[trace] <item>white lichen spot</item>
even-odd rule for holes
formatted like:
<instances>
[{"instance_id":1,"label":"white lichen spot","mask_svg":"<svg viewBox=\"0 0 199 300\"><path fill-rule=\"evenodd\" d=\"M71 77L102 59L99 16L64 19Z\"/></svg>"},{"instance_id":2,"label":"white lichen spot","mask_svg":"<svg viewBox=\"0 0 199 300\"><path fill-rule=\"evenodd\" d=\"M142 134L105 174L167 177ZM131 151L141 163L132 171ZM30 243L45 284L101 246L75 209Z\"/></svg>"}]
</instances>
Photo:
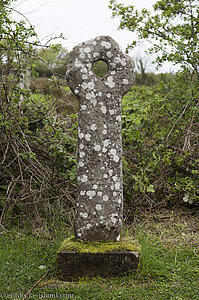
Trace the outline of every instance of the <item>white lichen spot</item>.
<instances>
[{"instance_id":1,"label":"white lichen spot","mask_svg":"<svg viewBox=\"0 0 199 300\"><path fill-rule=\"evenodd\" d=\"M80 195L82 196L85 195L86 192L84 191L80 191Z\"/></svg>"},{"instance_id":2,"label":"white lichen spot","mask_svg":"<svg viewBox=\"0 0 199 300\"><path fill-rule=\"evenodd\" d=\"M117 223L118 219L118 214L111 214L111 222L115 225Z\"/></svg>"},{"instance_id":3,"label":"white lichen spot","mask_svg":"<svg viewBox=\"0 0 199 300\"><path fill-rule=\"evenodd\" d=\"M99 92L98 95L100 97L102 97L102 92Z\"/></svg>"},{"instance_id":4,"label":"white lichen spot","mask_svg":"<svg viewBox=\"0 0 199 300\"><path fill-rule=\"evenodd\" d=\"M121 198L118 199L118 204L121 204L122 202Z\"/></svg>"},{"instance_id":5,"label":"white lichen spot","mask_svg":"<svg viewBox=\"0 0 199 300\"><path fill-rule=\"evenodd\" d=\"M85 133L85 139L88 141L92 140L91 139L91 134L87 133L86 135Z\"/></svg>"},{"instance_id":6,"label":"white lichen spot","mask_svg":"<svg viewBox=\"0 0 199 300\"><path fill-rule=\"evenodd\" d=\"M103 135L107 134L107 130L106 129L102 131L102 134L105 134Z\"/></svg>"},{"instance_id":7,"label":"white lichen spot","mask_svg":"<svg viewBox=\"0 0 199 300\"><path fill-rule=\"evenodd\" d=\"M103 195L103 201L108 201L109 200L109 196L107 195Z\"/></svg>"},{"instance_id":8,"label":"white lichen spot","mask_svg":"<svg viewBox=\"0 0 199 300\"><path fill-rule=\"evenodd\" d=\"M86 95L86 99L89 100L90 100L94 97L93 96L91 93L87 93Z\"/></svg>"},{"instance_id":9,"label":"white lichen spot","mask_svg":"<svg viewBox=\"0 0 199 300\"><path fill-rule=\"evenodd\" d=\"M95 191L98 187L98 185L94 184L93 187L94 190L95 188Z\"/></svg>"},{"instance_id":10,"label":"white lichen spot","mask_svg":"<svg viewBox=\"0 0 199 300\"><path fill-rule=\"evenodd\" d=\"M108 178L108 174L104 174L103 177L103 178L107 179Z\"/></svg>"},{"instance_id":11,"label":"white lichen spot","mask_svg":"<svg viewBox=\"0 0 199 300\"><path fill-rule=\"evenodd\" d=\"M88 214L86 213L82 213L81 211L80 215L81 217L86 218L88 217Z\"/></svg>"},{"instance_id":12,"label":"white lichen spot","mask_svg":"<svg viewBox=\"0 0 199 300\"><path fill-rule=\"evenodd\" d=\"M115 112L115 110L111 109L113 110L109 110L110 115L113 115Z\"/></svg>"},{"instance_id":13,"label":"white lichen spot","mask_svg":"<svg viewBox=\"0 0 199 300\"><path fill-rule=\"evenodd\" d=\"M120 234L116 239L119 243L120 240Z\"/></svg>"},{"instance_id":14,"label":"white lichen spot","mask_svg":"<svg viewBox=\"0 0 199 300\"><path fill-rule=\"evenodd\" d=\"M103 153L106 153L107 152L107 148L103 147L102 150Z\"/></svg>"},{"instance_id":15,"label":"white lichen spot","mask_svg":"<svg viewBox=\"0 0 199 300\"><path fill-rule=\"evenodd\" d=\"M79 157L82 158L85 156L85 153L82 151L79 152Z\"/></svg>"},{"instance_id":16,"label":"white lichen spot","mask_svg":"<svg viewBox=\"0 0 199 300\"><path fill-rule=\"evenodd\" d=\"M101 106L101 108L100 108L103 114L106 114L106 107L105 106Z\"/></svg>"},{"instance_id":17,"label":"white lichen spot","mask_svg":"<svg viewBox=\"0 0 199 300\"><path fill-rule=\"evenodd\" d=\"M75 61L75 67L78 68L83 67L83 66L82 62L77 59Z\"/></svg>"},{"instance_id":18,"label":"white lichen spot","mask_svg":"<svg viewBox=\"0 0 199 300\"><path fill-rule=\"evenodd\" d=\"M97 211L98 211L102 210L102 206L99 204L98 203L95 207Z\"/></svg>"},{"instance_id":19,"label":"white lichen spot","mask_svg":"<svg viewBox=\"0 0 199 300\"><path fill-rule=\"evenodd\" d=\"M111 43L110 42L102 41L101 44L101 46L105 47L106 49L110 49L111 47Z\"/></svg>"},{"instance_id":20,"label":"white lichen spot","mask_svg":"<svg viewBox=\"0 0 199 300\"><path fill-rule=\"evenodd\" d=\"M114 61L116 61L114 62L122 65L122 66L126 66L126 59L125 58L121 58L118 56L119 57L115 57Z\"/></svg>"},{"instance_id":21,"label":"white lichen spot","mask_svg":"<svg viewBox=\"0 0 199 300\"><path fill-rule=\"evenodd\" d=\"M100 216L100 220L104 220L104 216Z\"/></svg>"},{"instance_id":22,"label":"white lichen spot","mask_svg":"<svg viewBox=\"0 0 199 300\"><path fill-rule=\"evenodd\" d=\"M91 199L96 195L96 192L92 190L90 190L86 192L86 195L89 196L90 200Z\"/></svg>"},{"instance_id":23,"label":"white lichen spot","mask_svg":"<svg viewBox=\"0 0 199 300\"><path fill-rule=\"evenodd\" d=\"M88 180L88 176L86 175L82 175L81 178L81 182L87 182Z\"/></svg>"},{"instance_id":24,"label":"white lichen spot","mask_svg":"<svg viewBox=\"0 0 199 300\"><path fill-rule=\"evenodd\" d=\"M100 57L100 53L98 52L94 52L93 55L94 58L98 57L99 55Z\"/></svg>"},{"instance_id":25,"label":"white lichen spot","mask_svg":"<svg viewBox=\"0 0 199 300\"><path fill-rule=\"evenodd\" d=\"M91 102L95 107L97 103L97 100L95 99L91 99Z\"/></svg>"},{"instance_id":26,"label":"white lichen spot","mask_svg":"<svg viewBox=\"0 0 199 300\"><path fill-rule=\"evenodd\" d=\"M82 79L84 80L88 79L88 76L86 75L82 75Z\"/></svg>"},{"instance_id":27,"label":"white lichen spot","mask_svg":"<svg viewBox=\"0 0 199 300\"><path fill-rule=\"evenodd\" d=\"M117 152L116 149L111 149L110 152L111 155L116 155Z\"/></svg>"},{"instance_id":28,"label":"white lichen spot","mask_svg":"<svg viewBox=\"0 0 199 300\"><path fill-rule=\"evenodd\" d=\"M116 118L116 122L117 121L121 122L121 116L117 116Z\"/></svg>"},{"instance_id":29,"label":"white lichen spot","mask_svg":"<svg viewBox=\"0 0 199 300\"><path fill-rule=\"evenodd\" d=\"M102 196L102 192L100 191L98 191L97 194L100 198Z\"/></svg>"},{"instance_id":30,"label":"white lichen spot","mask_svg":"<svg viewBox=\"0 0 199 300\"><path fill-rule=\"evenodd\" d=\"M82 142L79 146L79 147L81 150L85 147L84 146Z\"/></svg>"},{"instance_id":31,"label":"white lichen spot","mask_svg":"<svg viewBox=\"0 0 199 300\"><path fill-rule=\"evenodd\" d=\"M83 82L82 87L84 89L88 88L87 87L87 83Z\"/></svg>"},{"instance_id":32,"label":"white lichen spot","mask_svg":"<svg viewBox=\"0 0 199 300\"><path fill-rule=\"evenodd\" d=\"M105 96L107 96L107 98L111 98L111 94L109 93Z\"/></svg>"},{"instance_id":33,"label":"white lichen spot","mask_svg":"<svg viewBox=\"0 0 199 300\"><path fill-rule=\"evenodd\" d=\"M94 147L94 150L99 152L101 150L101 146L96 144Z\"/></svg>"},{"instance_id":34,"label":"white lichen spot","mask_svg":"<svg viewBox=\"0 0 199 300\"><path fill-rule=\"evenodd\" d=\"M112 176L113 174L113 170L112 169L108 171L109 175Z\"/></svg>"},{"instance_id":35,"label":"white lichen spot","mask_svg":"<svg viewBox=\"0 0 199 300\"><path fill-rule=\"evenodd\" d=\"M88 82L87 87L87 88L92 90L95 86L95 85L93 81L90 82Z\"/></svg>"},{"instance_id":36,"label":"white lichen spot","mask_svg":"<svg viewBox=\"0 0 199 300\"><path fill-rule=\"evenodd\" d=\"M90 128L91 128L92 131L95 131L97 128L96 124L92 124Z\"/></svg>"},{"instance_id":37,"label":"white lichen spot","mask_svg":"<svg viewBox=\"0 0 199 300\"><path fill-rule=\"evenodd\" d=\"M122 83L123 81L123 84L129 84L129 83L128 79L123 79Z\"/></svg>"},{"instance_id":38,"label":"white lichen spot","mask_svg":"<svg viewBox=\"0 0 199 300\"><path fill-rule=\"evenodd\" d=\"M113 176L113 180L115 183L118 179L117 176Z\"/></svg>"},{"instance_id":39,"label":"white lichen spot","mask_svg":"<svg viewBox=\"0 0 199 300\"><path fill-rule=\"evenodd\" d=\"M83 51L85 53L90 53L91 51L90 47L85 47Z\"/></svg>"},{"instance_id":40,"label":"white lichen spot","mask_svg":"<svg viewBox=\"0 0 199 300\"><path fill-rule=\"evenodd\" d=\"M87 224L86 228L89 229L93 226L89 223L90 224Z\"/></svg>"},{"instance_id":41,"label":"white lichen spot","mask_svg":"<svg viewBox=\"0 0 199 300\"><path fill-rule=\"evenodd\" d=\"M87 108L87 106L86 105L82 105L81 108L82 110L86 110Z\"/></svg>"},{"instance_id":42,"label":"white lichen spot","mask_svg":"<svg viewBox=\"0 0 199 300\"><path fill-rule=\"evenodd\" d=\"M120 183L118 181L115 185L115 189L118 190L120 189Z\"/></svg>"},{"instance_id":43,"label":"white lichen spot","mask_svg":"<svg viewBox=\"0 0 199 300\"><path fill-rule=\"evenodd\" d=\"M106 147L111 143L110 139L107 139L103 141L104 148L105 147Z\"/></svg>"},{"instance_id":44,"label":"white lichen spot","mask_svg":"<svg viewBox=\"0 0 199 300\"><path fill-rule=\"evenodd\" d=\"M81 73L87 73L88 72L86 67L84 67L81 69Z\"/></svg>"},{"instance_id":45,"label":"white lichen spot","mask_svg":"<svg viewBox=\"0 0 199 300\"><path fill-rule=\"evenodd\" d=\"M122 66L126 66L126 59L124 57L121 61L121 64Z\"/></svg>"},{"instance_id":46,"label":"white lichen spot","mask_svg":"<svg viewBox=\"0 0 199 300\"><path fill-rule=\"evenodd\" d=\"M80 139L83 139L84 137L84 133L79 132L78 135Z\"/></svg>"},{"instance_id":47,"label":"white lichen spot","mask_svg":"<svg viewBox=\"0 0 199 300\"><path fill-rule=\"evenodd\" d=\"M106 53L108 58L110 58L114 55L110 52L112 51L109 51Z\"/></svg>"},{"instance_id":48,"label":"white lichen spot","mask_svg":"<svg viewBox=\"0 0 199 300\"><path fill-rule=\"evenodd\" d=\"M114 191L113 194L114 198L115 197L117 196L117 192Z\"/></svg>"},{"instance_id":49,"label":"white lichen spot","mask_svg":"<svg viewBox=\"0 0 199 300\"><path fill-rule=\"evenodd\" d=\"M78 164L79 167L83 167L84 165L84 164L81 160Z\"/></svg>"},{"instance_id":50,"label":"white lichen spot","mask_svg":"<svg viewBox=\"0 0 199 300\"><path fill-rule=\"evenodd\" d=\"M108 80L104 83L107 85L111 88L114 88L115 86L115 82L112 80L115 79L111 76L108 76L107 79Z\"/></svg>"},{"instance_id":51,"label":"white lichen spot","mask_svg":"<svg viewBox=\"0 0 199 300\"><path fill-rule=\"evenodd\" d=\"M119 162L119 156L115 155L113 158L113 161L118 162Z\"/></svg>"},{"instance_id":52,"label":"white lichen spot","mask_svg":"<svg viewBox=\"0 0 199 300\"><path fill-rule=\"evenodd\" d=\"M83 53L81 53L80 56L81 59L84 59L85 58L85 54Z\"/></svg>"}]
</instances>

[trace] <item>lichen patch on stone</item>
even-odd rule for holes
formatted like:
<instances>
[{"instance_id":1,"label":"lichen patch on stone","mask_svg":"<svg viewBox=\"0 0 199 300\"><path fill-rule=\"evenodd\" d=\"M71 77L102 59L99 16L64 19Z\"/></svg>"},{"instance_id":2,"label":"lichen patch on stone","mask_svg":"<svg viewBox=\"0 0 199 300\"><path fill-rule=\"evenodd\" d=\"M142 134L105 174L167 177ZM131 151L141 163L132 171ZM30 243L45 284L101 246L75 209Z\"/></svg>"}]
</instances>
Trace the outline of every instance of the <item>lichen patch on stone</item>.
<instances>
[{"instance_id":1,"label":"lichen patch on stone","mask_svg":"<svg viewBox=\"0 0 199 300\"><path fill-rule=\"evenodd\" d=\"M134 64L131 58L123 53L117 43L111 38L107 36L101 36L76 46L70 53L67 60L67 80L69 86L79 99L78 149L77 166L77 199L78 205L76 208L76 227L77 237L86 240L117 240L122 228L122 158L121 117L121 101L124 94L128 92L134 80ZM97 76L92 69L94 63L99 60L107 62L107 73L102 77Z\"/></svg>"}]
</instances>

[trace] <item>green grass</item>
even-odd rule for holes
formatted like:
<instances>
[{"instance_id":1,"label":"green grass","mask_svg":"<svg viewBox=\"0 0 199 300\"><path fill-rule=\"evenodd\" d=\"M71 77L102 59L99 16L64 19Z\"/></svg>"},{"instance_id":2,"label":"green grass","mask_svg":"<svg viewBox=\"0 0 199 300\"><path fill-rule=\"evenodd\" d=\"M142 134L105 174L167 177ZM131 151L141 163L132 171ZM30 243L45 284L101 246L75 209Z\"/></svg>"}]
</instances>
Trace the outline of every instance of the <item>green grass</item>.
<instances>
[{"instance_id":1,"label":"green grass","mask_svg":"<svg viewBox=\"0 0 199 300\"><path fill-rule=\"evenodd\" d=\"M187 223L181 218L174 220L170 217L167 222L147 220L142 224L137 224L135 229L130 227L126 233L127 235L136 237L141 245L141 259L139 268L136 273L118 278L109 278L107 279L97 278L75 282L69 282L61 284L56 284L56 253L64 239L71 235L70 231L60 225L61 230L54 230L50 233L45 231L39 234L35 231L30 234L24 232L20 233L15 230L9 233L0 235L0 293L1 299L21 299L20 294L25 294L32 288L30 293L35 299L48 298L56 298L65 299L71 295L72 299L143 299L150 300L159 299L182 300L198 299L199 281L199 266L198 235L197 231L198 225L197 217L191 224ZM40 280L47 272L47 274L43 280L33 288L36 282ZM49 284L40 284L45 281Z\"/></svg>"}]
</instances>

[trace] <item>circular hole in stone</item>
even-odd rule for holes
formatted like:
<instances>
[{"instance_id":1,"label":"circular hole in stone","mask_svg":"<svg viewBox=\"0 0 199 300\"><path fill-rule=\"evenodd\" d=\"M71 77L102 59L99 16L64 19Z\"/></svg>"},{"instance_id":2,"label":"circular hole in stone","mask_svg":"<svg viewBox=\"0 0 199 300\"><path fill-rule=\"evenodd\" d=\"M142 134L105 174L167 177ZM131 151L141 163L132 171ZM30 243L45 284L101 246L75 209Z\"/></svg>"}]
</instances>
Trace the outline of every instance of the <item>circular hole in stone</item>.
<instances>
[{"instance_id":1,"label":"circular hole in stone","mask_svg":"<svg viewBox=\"0 0 199 300\"><path fill-rule=\"evenodd\" d=\"M108 69L108 65L105 61L101 60L97 60L99 61L94 62L92 66L92 69L95 75L99 76L97 77L102 77L106 75Z\"/></svg>"}]
</instances>

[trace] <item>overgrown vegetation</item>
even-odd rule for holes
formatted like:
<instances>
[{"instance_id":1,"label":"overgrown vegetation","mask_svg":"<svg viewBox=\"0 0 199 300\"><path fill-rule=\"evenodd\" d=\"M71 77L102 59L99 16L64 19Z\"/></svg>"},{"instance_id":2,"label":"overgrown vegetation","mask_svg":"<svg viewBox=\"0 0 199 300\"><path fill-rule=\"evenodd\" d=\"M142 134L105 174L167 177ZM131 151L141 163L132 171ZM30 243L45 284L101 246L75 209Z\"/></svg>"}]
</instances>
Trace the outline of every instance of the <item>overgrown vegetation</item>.
<instances>
[{"instance_id":1,"label":"overgrown vegetation","mask_svg":"<svg viewBox=\"0 0 199 300\"><path fill-rule=\"evenodd\" d=\"M38 41L33 27L25 24L24 21L16 22L10 17L11 11L8 7L12 1L1 1L0 14L1 25L0 32L1 41L0 48L1 74L0 94L1 98L0 105L0 207L0 223L3 229L6 225L17 225L19 221L23 227L23 221L33 223L41 227L49 217L51 221L55 219L64 218L66 222L71 222L70 209L74 204L75 182L76 121L77 117L72 115L68 120L67 114L63 115L62 119L59 118L59 107L62 101L69 103L66 91L62 89L56 76L52 76L51 95L42 96L40 90L36 88L34 96L23 78L37 75L32 59L39 59L37 51ZM59 47L54 46L52 51L59 50Z\"/></svg>"},{"instance_id":2,"label":"overgrown vegetation","mask_svg":"<svg viewBox=\"0 0 199 300\"><path fill-rule=\"evenodd\" d=\"M199 12L196 1L158 1L154 7L155 11L152 15L147 11L137 12L132 5L127 7L112 0L111 5L114 15L121 17L121 29L125 28L138 32L138 37L156 40L157 44L149 51L158 53L158 64L168 60L181 65L181 71L176 74L147 74L144 69L137 77L135 85L123 100L122 120L125 223L125 236L138 239L141 246L141 259L138 271L134 274L119 278L85 280L75 283L56 283L56 254L63 241L73 233L73 212L76 194L76 154L78 101L66 86L65 75L67 52L59 45L42 48L33 27L25 21L17 22L11 19L11 5L13 1L5 0L0 2L0 171L0 299L23 298L34 294L36 299L59 295L63 298L68 295L76 299L198 299L198 261L198 217L197 210L199 202L199 142L198 138L199 114L198 37L199 25L198 20ZM163 208L171 208L169 212Z\"/></svg>"},{"instance_id":3,"label":"overgrown vegetation","mask_svg":"<svg viewBox=\"0 0 199 300\"><path fill-rule=\"evenodd\" d=\"M198 203L199 195L199 181L198 177L199 171L199 143L198 139L199 125L199 87L199 75L198 71L199 53L198 42L199 26L198 22L199 10L197 1L157 1L153 8L153 13L145 9L139 11L132 5L125 6L116 0L110 0L110 6L114 17L120 17L120 29L126 29L137 33L138 40L146 40L152 42L149 52L157 55L156 62L160 67L166 60L179 65L182 69L168 82L161 82L150 89L144 87L133 89L131 94L127 95L124 104L123 127L124 148L126 160L126 187L130 186L135 192L132 199L143 198L148 208L154 205L164 205L166 199L171 203L178 202ZM129 203L132 204L131 198L132 194L129 188L126 188L126 192L129 196ZM138 41L134 41L128 48L134 48ZM136 208L139 201L134 200Z\"/></svg>"},{"instance_id":4,"label":"overgrown vegetation","mask_svg":"<svg viewBox=\"0 0 199 300\"><path fill-rule=\"evenodd\" d=\"M78 104L76 97L67 89L66 82L63 77L67 56L67 51L61 49L60 45L45 48L41 50L34 28L23 21L19 22L12 20L10 6L13 1L1 1L0 30L1 41L0 48L1 91L0 112L0 221L3 230L19 223L23 226L24 221L42 227L48 221L63 219L71 225L73 222L72 209L75 203L76 167L77 115ZM158 1L154 8L158 12L162 12L159 17L150 17L149 11L136 12L134 17L134 6L124 7L111 0L111 5L114 15L118 15L122 18L121 27L139 31L139 37L154 38L156 31L151 32L151 27L156 25L158 40L166 22L161 25L160 18L167 19L171 27L170 35L166 35L159 43L171 43L169 37L172 33L172 46L180 53L172 59L181 64L182 70L175 75L167 74L150 75L142 72L136 84L123 99L122 123L123 129L123 151L125 211L126 218L130 221L142 210L151 210L157 207L167 207L175 204L193 206L199 204L199 183L198 176L199 172L198 109L199 90L198 63L198 43L195 37L198 33L198 25L193 27L198 11L195 1L186 2L188 18L191 22L189 30L192 34L188 45L183 37L183 33L188 24L184 15L181 11L183 3L170 1L169 7L162 1ZM48 78L37 77L40 69L49 69L52 76ZM172 25L172 18L182 17L182 28ZM158 63L171 59L173 55L163 56L159 55ZM139 25L144 18L148 18L148 27ZM31 78L31 83L26 83L25 78ZM55 72L60 67L60 76ZM176 39L177 29L180 37ZM60 56L61 68L58 62ZM148 85L141 86L142 82ZM157 51L157 47L151 50Z\"/></svg>"},{"instance_id":5,"label":"overgrown vegetation","mask_svg":"<svg viewBox=\"0 0 199 300\"><path fill-rule=\"evenodd\" d=\"M199 166L198 119L198 108L194 105L198 98L197 83L192 88L193 97L190 96L190 88L185 78L190 74L179 73L175 77L166 87L162 82L152 88L144 87L133 87L130 93L126 95L123 101L123 133L124 168L125 196L130 212L130 207L136 209L143 205L149 210L153 207L177 204L182 205L184 201L193 204L198 204L199 196L199 192L198 188L199 184L198 176L199 172Z\"/></svg>"}]
</instances>

